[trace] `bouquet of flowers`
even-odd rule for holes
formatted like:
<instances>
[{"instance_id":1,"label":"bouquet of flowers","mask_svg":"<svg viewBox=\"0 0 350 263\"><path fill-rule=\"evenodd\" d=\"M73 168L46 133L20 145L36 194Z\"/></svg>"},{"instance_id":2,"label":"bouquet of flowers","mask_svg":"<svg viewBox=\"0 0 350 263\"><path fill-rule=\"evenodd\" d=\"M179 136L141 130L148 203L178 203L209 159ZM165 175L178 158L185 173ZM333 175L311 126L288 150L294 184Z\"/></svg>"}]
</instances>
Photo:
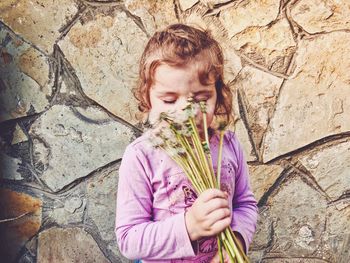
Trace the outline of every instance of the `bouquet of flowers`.
<instances>
[{"instance_id":1,"label":"bouquet of flowers","mask_svg":"<svg viewBox=\"0 0 350 263\"><path fill-rule=\"evenodd\" d=\"M178 112L176 116L169 113L161 113L159 117L159 123L164 124L156 128L151 131L151 142L153 146L165 150L170 156L183 170L192 184L198 195L209 188L216 188L220 189L220 179L223 141L226 126L225 123L220 123L217 129L220 136L217 166L217 171L215 175L210 149L206 113L206 102L195 103L191 97L187 105L180 114ZM222 249L225 249L232 263L249 263L249 261L239 244L231 228L227 227L224 231L217 235L217 240L220 258L220 262L224 262ZM203 121L204 139L202 140L196 123L195 116L200 110L203 115Z\"/></svg>"}]
</instances>

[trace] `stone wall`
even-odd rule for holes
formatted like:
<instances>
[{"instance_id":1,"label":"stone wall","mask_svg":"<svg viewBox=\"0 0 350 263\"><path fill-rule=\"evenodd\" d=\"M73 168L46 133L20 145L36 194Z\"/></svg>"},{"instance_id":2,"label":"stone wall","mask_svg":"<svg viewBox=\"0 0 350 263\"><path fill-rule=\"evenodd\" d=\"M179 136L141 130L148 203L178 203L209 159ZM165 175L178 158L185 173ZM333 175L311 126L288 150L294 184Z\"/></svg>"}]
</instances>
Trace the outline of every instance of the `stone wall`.
<instances>
[{"instance_id":1,"label":"stone wall","mask_svg":"<svg viewBox=\"0 0 350 263\"><path fill-rule=\"evenodd\" d=\"M186 0L127 0L123 1L53 0L1 0L0 5L0 148L1 179L0 202L0 262L127 262L118 252L113 231L115 200L119 164L126 145L140 134L141 128L135 116L137 108L131 93L137 73L137 62L148 38L158 29L175 22L194 23L210 30L222 45L227 59L225 76L234 94L235 129L244 147L251 172L251 183L259 205L260 217L257 232L249 253L252 262L275 263L279 262L298 263L350 262L350 16L350 0Z\"/></svg>"}]
</instances>

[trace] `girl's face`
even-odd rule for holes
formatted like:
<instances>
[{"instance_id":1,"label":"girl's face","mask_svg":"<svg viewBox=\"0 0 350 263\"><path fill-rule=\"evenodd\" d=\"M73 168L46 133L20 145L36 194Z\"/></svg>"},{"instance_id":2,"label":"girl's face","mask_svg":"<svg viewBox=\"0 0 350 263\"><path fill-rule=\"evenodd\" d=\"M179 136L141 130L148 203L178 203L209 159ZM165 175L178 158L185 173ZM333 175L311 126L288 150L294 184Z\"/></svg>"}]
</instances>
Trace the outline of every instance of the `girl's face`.
<instances>
[{"instance_id":1,"label":"girl's face","mask_svg":"<svg viewBox=\"0 0 350 263\"><path fill-rule=\"evenodd\" d=\"M157 120L161 112L179 112L186 107L188 98L193 97L196 102L202 101L206 101L207 109L207 123L209 127L213 119L217 97L215 86L215 84L205 85L201 84L198 77L198 62L181 67L175 67L164 64L157 67L154 78L154 83L150 89L150 97L151 109L149 113L149 118L152 123ZM200 132L203 136L203 127L202 114L198 114L196 118L196 122Z\"/></svg>"}]
</instances>

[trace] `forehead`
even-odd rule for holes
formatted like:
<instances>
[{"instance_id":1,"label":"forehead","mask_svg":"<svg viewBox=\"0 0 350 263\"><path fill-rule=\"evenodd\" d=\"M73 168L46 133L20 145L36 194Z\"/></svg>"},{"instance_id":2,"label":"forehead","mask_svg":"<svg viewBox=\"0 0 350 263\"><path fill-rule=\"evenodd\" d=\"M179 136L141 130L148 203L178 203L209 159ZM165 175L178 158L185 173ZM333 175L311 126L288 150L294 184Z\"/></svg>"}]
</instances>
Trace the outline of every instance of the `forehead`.
<instances>
[{"instance_id":1,"label":"forehead","mask_svg":"<svg viewBox=\"0 0 350 263\"><path fill-rule=\"evenodd\" d=\"M206 90L210 91L215 88L214 85L205 85L200 82L199 75L200 71L197 64L189 64L181 66L170 66L166 64L163 64L158 66L155 72L154 79L154 83L151 88L158 93L195 93Z\"/></svg>"}]
</instances>

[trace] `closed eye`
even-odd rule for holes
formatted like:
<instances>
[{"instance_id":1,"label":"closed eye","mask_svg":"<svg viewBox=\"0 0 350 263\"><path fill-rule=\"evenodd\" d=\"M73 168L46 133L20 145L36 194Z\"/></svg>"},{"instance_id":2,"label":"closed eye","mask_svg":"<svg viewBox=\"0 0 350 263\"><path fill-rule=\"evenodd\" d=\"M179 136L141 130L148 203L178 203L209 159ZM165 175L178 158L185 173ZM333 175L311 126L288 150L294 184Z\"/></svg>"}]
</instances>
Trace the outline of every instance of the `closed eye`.
<instances>
[{"instance_id":1,"label":"closed eye","mask_svg":"<svg viewBox=\"0 0 350 263\"><path fill-rule=\"evenodd\" d=\"M162 101L166 104L172 104L176 102L176 100L164 100Z\"/></svg>"}]
</instances>

